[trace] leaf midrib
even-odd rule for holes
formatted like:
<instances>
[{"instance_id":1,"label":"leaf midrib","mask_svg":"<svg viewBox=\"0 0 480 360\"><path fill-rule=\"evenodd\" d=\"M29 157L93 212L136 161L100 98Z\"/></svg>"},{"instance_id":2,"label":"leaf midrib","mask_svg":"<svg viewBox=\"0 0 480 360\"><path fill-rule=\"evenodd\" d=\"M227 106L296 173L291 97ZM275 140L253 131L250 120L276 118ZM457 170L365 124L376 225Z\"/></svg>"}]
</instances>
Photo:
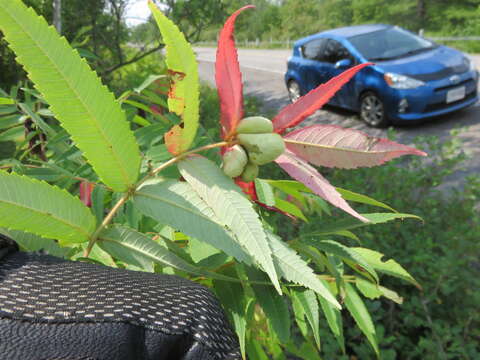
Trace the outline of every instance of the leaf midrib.
<instances>
[{"instance_id":1,"label":"leaf midrib","mask_svg":"<svg viewBox=\"0 0 480 360\"><path fill-rule=\"evenodd\" d=\"M164 198L158 195L149 193L145 193L140 191L135 192L135 196L144 196L144 197L153 199L161 201L168 204L172 206L188 212L196 216L201 217L211 223L218 226L222 226L221 224L213 220L195 209L192 209L188 207L183 206L173 201Z\"/></svg>"},{"instance_id":2,"label":"leaf midrib","mask_svg":"<svg viewBox=\"0 0 480 360\"><path fill-rule=\"evenodd\" d=\"M288 139L290 138L284 138L285 143L289 144L305 146L325 149L337 151L342 151L363 154L384 154L390 152L388 151L371 151L363 150L365 151L349 148L339 147L319 144L306 142L298 140ZM400 150L393 150L396 151L402 151Z\"/></svg>"},{"instance_id":3,"label":"leaf midrib","mask_svg":"<svg viewBox=\"0 0 480 360\"><path fill-rule=\"evenodd\" d=\"M32 211L34 213L42 216L46 216L55 220L71 228L76 230L81 233L85 234L86 238L90 237L90 233L86 231L81 227L72 224L68 222L63 219L56 216L52 213L48 212L47 211L43 212L37 209L21 204L14 202L9 201L2 199L0 199L0 203L4 203L9 205L15 207Z\"/></svg>"},{"instance_id":4,"label":"leaf midrib","mask_svg":"<svg viewBox=\"0 0 480 360\"><path fill-rule=\"evenodd\" d=\"M241 221L243 225L248 231L252 238L255 238L254 234L249 225L250 223L243 216L239 216L236 221ZM197 171L201 172L205 178L209 179L209 183L215 183L214 179L211 179L208 172L203 171L202 166L197 166L194 162L190 162L192 167L196 167ZM236 203L235 199L232 199L229 191L225 191L221 192L231 201L231 205ZM243 214L237 211L238 214L243 215ZM267 236L265 235L264 234L265 241ZM260 243L256 241L254 241L258 244ZM206 198L202 200L206 201ZM216 212L212 209L214 213ZM262 228L262 233L264 233ZM202 185L206 186L205 184ZM241 194L238 195L242 196ZM266 247L270 248L269 246ZM272 252L271 248L270 251ZM201 198L200 194L199 195Z\"/></svg>"},{"instance_id":5,"label":"leaf midrib","mask_svg":"<svg viewBox=\"0 0 480 360\"><path fill-rule=\"evenodd\" d=\"M87 120L91 118L96 119L93 121L89 121L89 123L93 123L94 127L97 129L101 136L105 141L106 147L112 149L111 153L115 161L119 165L118 167L125 181L125 185L130 185L128 173L123 167L121 162L115 151L113 151L113 146L110 146L110 143L105 135L103 129L99 128L99 123L96 116L93 116L88 108L70 82L69 79L61 70L48 54L40 45L30 34L28 30L18 20L12 12L10 12L8 7L3 8L17 24L21 27L31 40L34 43L44 56L48 58L53 65L55 69L62 77L70 90L77 95L77 98L83 107L90 116ZM53 109L56 107L52 105ZM89 71L93 71L90 68Z\"/></svg>"},{"instance_id":6,"label":"leaf midrib","mask_svg":"<svg viewBox=\"0 0 480 360\"><path fill-rule=\"evenodd\" d=\"M136 247L127 242L121 241L102 235L99 240L115 243L135 252L139 253L148 258L156 262L159 262L175 268L179 270L183 271L200 276L210 276L221 280L232 281L233 278L223 276L219 274L207 272L203 272L202 270L197 270L192 267L192 269L188 263L185 264L188 266L182 265L181 267L170 262L162 260L160 256L151 254ZM235 282L239 282L236 279Z\"/></svg>"},{"instance_id":7,"label":"leaf midrib","mask_svg":"<svg viewBox=\"0 0 480 360\"><path fill-rule=\"evenodd\" d=\"M267 236L257 214L252 207L252 211L257 217L250 216L254 221L258 221L259 225L257 232L257 225L253 230L249 220L244 218L244 214L237 211L235 212L239 215L236 220L242 222L242 229L248 234L247 236L249 241L243 241L238 235L236 237L240 245L248 249L256 248L261 253L256 253L250 254L253 258L262 263L268 268L264 269L269 275L274 282L273 275L278 278L274 263L272 258L273 254L273 250L268 242ZM232 198L230 191L235 191L241 201L245 200L247 206L252 206L245 198L241 198L242 194L235 188L226 190L221 188L221 190L217 189L211 191L222 191L222 195L227 199L234 208L238 200L236 198ZM204 171L204 167L190 159L190 161L187 160L191 167L196 169L196 171L202 174L204 179L205 179L210 183L217 184L216 179L212 179L209 171ZM221 218L210 205L199 193L192 184L195 192L212 208L215 215ZM201 186L208 187L206 183L205 185L201 180L197 179ZM263 235L263 243L261 237L259 240L255 234L259 235ZM218 182L219 187L222 186L222 182ZM280 287L278 279L277 280L278 289ZM192 174L188 174L194 178L196 177ZM235 231L231 231L236 235Z\"/></svg>"}]
</instances>

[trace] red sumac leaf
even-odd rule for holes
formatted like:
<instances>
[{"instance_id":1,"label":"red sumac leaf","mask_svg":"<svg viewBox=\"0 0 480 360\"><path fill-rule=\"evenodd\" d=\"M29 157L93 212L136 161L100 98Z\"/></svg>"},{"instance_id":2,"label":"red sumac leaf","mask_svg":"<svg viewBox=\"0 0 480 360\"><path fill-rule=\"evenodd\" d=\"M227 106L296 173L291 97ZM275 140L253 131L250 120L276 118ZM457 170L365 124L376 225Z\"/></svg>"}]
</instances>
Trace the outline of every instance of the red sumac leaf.
<instances>
[{"instance_id":1,"label":"red sumac leaf","mask_svg":"<svg viewBox=\"0 0 480 360\"><path fill-rule=\"evenodd\" d=\"M345 71L339 75L333 78L326 83L322 84L299 99L294 103L288 105L282 109L276 117L272 120L275 132L280 133L284 132L287 128L295 126L319 109L330 100L341 87L346 83L360 70L367 66L372 65L372 63L365 63L353 67Z\"/></svg>"},{"instance_id":2,"label":"red sumac leaf","mask_svg":"<svg viewBox=\"0 0 480 360\"><path fill-rule=\"evenodd\" d=\"M314 168L306 162L288 150L287 150L274 161L294 179L301 182L309 188L316 194L333 205L343 210L353 216L364 222L368 222L370 221L351 208L349 204L343 199L340 193Z\"/></svg>"},{"instance_id":3,"label":"red sumac leaf","mask_svg":"<svg viewBox=\"0 0 480 360\"><path fill-rule=\"evenodd\" d=\"M216 56L215 71L215 76L218 94L220 100L222 137L225 138L233 131L238 123L243 117L243 93L242 76L240 70L235 42L233 34L234 30L234 26L237 16L243 11L250 8L255 8L252 4L238 10L228 18L220 34Z\"/></svg>"},{"instance_id":4,"label":"red sumac leaf","mask_svg":"<svg viewBox=\"0 0 480 360\"><path fill-rule=\"evenodd\" d=\"M299 129L284 135L287 150L288 149L299 157L309 162L318 166L333 167L349 169L360 167L368 167L380 165L394 158L406 155L411 155L426 156L426 153L411 147L407 146L382 138L371 137L364 132L352 129L344 128L334 125L322 125L318 124Z\"/></svg>"}]
</instances>

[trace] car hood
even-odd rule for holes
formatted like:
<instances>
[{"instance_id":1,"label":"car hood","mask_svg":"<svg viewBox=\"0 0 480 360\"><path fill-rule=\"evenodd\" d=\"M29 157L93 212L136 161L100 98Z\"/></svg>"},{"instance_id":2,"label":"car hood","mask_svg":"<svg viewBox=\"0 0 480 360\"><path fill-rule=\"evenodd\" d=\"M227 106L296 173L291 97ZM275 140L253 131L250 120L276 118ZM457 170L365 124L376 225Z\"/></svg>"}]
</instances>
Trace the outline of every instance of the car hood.
<instances>
[{"instance_id":1,"label":"car hood","mask_svg":"<svg viewBox=\"0 0 480 360\"><path fill-rule=\"evenodd\" d=\"M456 74L464 73L469 70L469 65L462 53L456 50L444 46L440 46L434 49L418 54L388 61L377 62L376 66L384 71L406 75L424 81L432 81L440 79Z\"/></svg>"}]
</instances>

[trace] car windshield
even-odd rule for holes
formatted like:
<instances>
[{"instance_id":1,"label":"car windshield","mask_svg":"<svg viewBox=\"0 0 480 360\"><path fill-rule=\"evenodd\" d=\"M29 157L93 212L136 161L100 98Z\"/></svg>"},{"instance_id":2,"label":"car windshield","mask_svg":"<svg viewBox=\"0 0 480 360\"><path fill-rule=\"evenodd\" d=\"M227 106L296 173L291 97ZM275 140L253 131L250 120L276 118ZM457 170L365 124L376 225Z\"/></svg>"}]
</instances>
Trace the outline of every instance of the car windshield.
<instances>
[{"instance_id":1,"label":"car windshield","mask_svg":"<svg viewBox=\"0 0 480 360\"><path fill-rule=\"evenodd\" d=\"M358 51L367 59L371 61L378 61L394 59L418 53L437 47L435 43L415 35L398 27L392 27L385 29L351 37L348 39Z\"/></svg>"}]
</instances>

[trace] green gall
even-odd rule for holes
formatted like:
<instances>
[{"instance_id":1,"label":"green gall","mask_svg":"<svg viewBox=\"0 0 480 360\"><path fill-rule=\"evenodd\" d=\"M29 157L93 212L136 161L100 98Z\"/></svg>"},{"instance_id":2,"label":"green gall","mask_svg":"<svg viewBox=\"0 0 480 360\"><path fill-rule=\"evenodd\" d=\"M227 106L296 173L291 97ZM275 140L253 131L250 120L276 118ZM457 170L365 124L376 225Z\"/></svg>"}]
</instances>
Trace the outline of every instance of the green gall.
<instances>
[{"instance_id":1,"label":"green gall","mask_svg":"<svg viewBox=\"0 0 480 360\"><path fill-rule=\"evenodd\" d=\"M243 181L246 182L250 182L252 181L258 176L259 172L259 166L251 162L248 162L242 174L241 175Z\"/></svg>"},{"instance_id":2,"label":"green gall","mask_svg":"<svg viewBox=\"0 0 480 360\"><path fill-rule=\"evenodd\" d=\"M248 117L241 120L238 125L236 131L240 134L254 134L273 133L273 126L272 121L266 118L258 116Z\"/></svg>"},{"instance_id":3,"label":"green gall","mask_svg":"<svg viewBox=\"0 0 480 360\"><path fill-rule=\"evenodd\" d=\"M267 134L239 134L238 137L240 144L244 146L248 153L248 157L251 162L258 165L264 165L274 160L285 151L285 145L284 141L280 135L275 133L271 133Z\"/></svg>"},{"instance_id":4,"label":"green gall","mask_svg":"<svg viewBox=\"0 0 480 360\"><path fill-rule=\"evenodd\" d=\"M248 159L247 155L244 149L239 145L235 145L227 150L223 156L223 163L222 167L225 174L230 177L234 178L241 175L244 170L245 166L247 165Z\"/></svg>"}]
</instances>

